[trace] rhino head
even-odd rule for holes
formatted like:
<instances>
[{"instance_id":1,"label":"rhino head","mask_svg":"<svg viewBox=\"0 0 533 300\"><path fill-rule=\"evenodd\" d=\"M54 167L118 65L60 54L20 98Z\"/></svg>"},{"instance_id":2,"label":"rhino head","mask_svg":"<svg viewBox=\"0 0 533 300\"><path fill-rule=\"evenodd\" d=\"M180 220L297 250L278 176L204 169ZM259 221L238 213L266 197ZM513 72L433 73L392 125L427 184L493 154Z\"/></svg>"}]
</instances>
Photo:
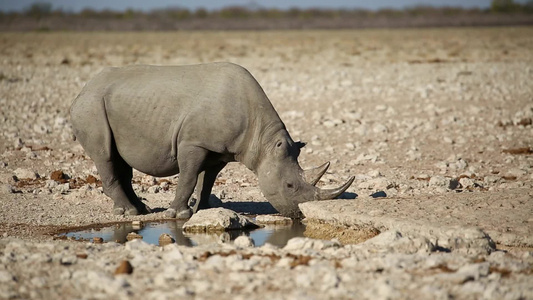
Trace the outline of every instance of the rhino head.
<instances>
[{"instance_id":1,"label":"rhino head","mask_svg":"<svg viewBox=\"0 0 533 300\"><path fill-rule=\"evenodd\" d=\"M301 217L301 213L297 204L309 201L333 199L343 193L352 183L354 179L353 175L345 184L337 188L331 189L321 189L314 186L325 172L329 166L328 162L316 168L308 170L303 170L298 163L298 158L301 148L306 144L299 142L294 142L291 138L286 130L281 130L269 139L264 145L261 159L256 172L258 176L260 188L263 194L276 210L284 216L294 218Z\"/></svg>"}]
</instances>

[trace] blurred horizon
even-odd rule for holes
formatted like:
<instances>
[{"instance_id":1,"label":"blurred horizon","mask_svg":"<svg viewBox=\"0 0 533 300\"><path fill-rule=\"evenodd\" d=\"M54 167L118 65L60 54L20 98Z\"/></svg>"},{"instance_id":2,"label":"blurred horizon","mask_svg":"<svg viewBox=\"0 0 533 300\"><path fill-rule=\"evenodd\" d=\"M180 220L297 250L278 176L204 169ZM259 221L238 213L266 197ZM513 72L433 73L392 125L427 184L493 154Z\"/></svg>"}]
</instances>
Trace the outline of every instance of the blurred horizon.
<instances>
[{"instance_id":1,"label":"blurred horizon","mask_svg":"<svg viewBox=\"0 0 533 300\"><path fill-rule=\"evenodd\" d=\"M164 0L154 0L150 1L140 0L120 1L98 0L80 0L76 1L66 0L52 0L48 1L30 0L2 0L0 3L0 11L7 12L22 12L30 8L33 4L40 3L44 3L51 4L53 10L61 10L69 12L79 12L85 9L98 10L107 10L122 11L130 9L144 11L158 10L168 8L180 8L192 10L199 9L216 10L224 8L237 6L249 9L279 9L284 10L293 8L306 9L312 8L323 9L346 9L350 10L357 9L371 10L390 9L402 9L419 6L442 7L455 7L469 9L475 8L482 9L488 9L493 1L488 0L395 0L356 1L344 0L331 0L324 4L324 1L310 0L303 1L291 0L254 1L246 0L184 0L180 1ZM516 0L513 2L524 4L532 1L524 0Z\"/></svg>"},{"instance_id":2,"label":"blurred horizon","mask_svg":"<svg viewBox=\"0 0 533 300\"><path fill-rule=\"evenodd\" d=\"M263 4L267 1L231 0L207 0L174 2L169 0L154 0L149 2L137 0L125 1L82 0L76 1L57 0L53 1L21 0L1 0L0 5L0 31L8 31L101 30L105 31L174 30L272 30L295 29L343 29L366 28L412 28L452 26L533 26L533 0L482 0L458 1L426 0L422 3L417 0L380 0L372 2L373 6L369 8L369 2L340 0L332 0L325 6L317 7L315 0L300 1L288 0L282 5L280 0L268 1L268 6ZM9 10L15 3L20 7L18 11ZM77 6L62 6L69 4ZM362 7L363 2L368 6Z\"/></svg>"}]
</instances>

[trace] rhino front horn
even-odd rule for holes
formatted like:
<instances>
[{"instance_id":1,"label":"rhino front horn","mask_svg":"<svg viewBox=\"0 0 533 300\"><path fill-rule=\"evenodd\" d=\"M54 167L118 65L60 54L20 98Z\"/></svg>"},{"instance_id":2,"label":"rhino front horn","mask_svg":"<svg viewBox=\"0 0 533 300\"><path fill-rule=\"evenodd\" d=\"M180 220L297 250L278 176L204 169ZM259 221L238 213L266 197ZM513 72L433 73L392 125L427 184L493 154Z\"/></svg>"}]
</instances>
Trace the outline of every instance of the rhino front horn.
<instances>
[{"instance_id":1,"label":"rhino front horn","mask_svg":"<svg viewBox=\"0 0 533 300\"><path fill-rule=\"evenodd\" d=\"M317 194L316 196L317 200L324 200L333 199L337 197L342 194L345 190L349 188L349 187L353 182L355 178L353 175L345 184L337 188L331 189L319 189Z\"/></svg>"},{"instance_id":2,"label":"rhino front horn","mask_svg":"<svg viewBox=\"0 0 533 300\"><path fill-rule=\"evenodd\" d=\"M330 165L329 161L322 165L314 168L308 169L303 171L303 176L304 180L314 186L316 185L316 184L326 172Z\"/></svg>"}]
</instances>

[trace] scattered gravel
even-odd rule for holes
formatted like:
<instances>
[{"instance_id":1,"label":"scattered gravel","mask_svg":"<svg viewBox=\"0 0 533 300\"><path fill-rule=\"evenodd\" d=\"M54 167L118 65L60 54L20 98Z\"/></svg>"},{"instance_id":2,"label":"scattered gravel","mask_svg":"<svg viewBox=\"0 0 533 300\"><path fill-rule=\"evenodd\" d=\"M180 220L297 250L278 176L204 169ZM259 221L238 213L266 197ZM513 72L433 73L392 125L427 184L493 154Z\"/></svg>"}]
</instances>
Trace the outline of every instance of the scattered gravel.
<instances>
[{"instance_id":1,"label":"scattered gravel","mask_svg":"<svg viewBox=\"0 0 533 300\"><path fill-rule=\"evenodd\" d=\"M2 33L0 57L0 232L0 299L142 299L191 298L244 299L268 298L371 299L382 298L533 299L533 217L533 143L532 28L507 28L343 31L259 32L88 33ZM86 82L104 67L134 64L189 64L211 61L230 61L247 67L265 90L294 139L308 143L299 157L304 169L330 161L332 165L317 186L337 186L352 174L357 178L340 200L301 205L310 223L329 228L333 240L296 238L281 249L268 244L257 248L247 236L231 244L226 231L191 248L170 244L160 248L135 238L125 244L52 240L52 233L75 226L162 219L173 198L179 176L156 178L134 171L134 190L155 213L143 216L113 216L111 200L104 195L96 168L73 137L68 113L70 104ZM238 164L230 164L218 177L209 204L244 214L274 214L274 210L261 194L255 174ZM355 236L358 230L369 240L357 245L346 244L345 235Z\"/></svg>"}]
</instances>

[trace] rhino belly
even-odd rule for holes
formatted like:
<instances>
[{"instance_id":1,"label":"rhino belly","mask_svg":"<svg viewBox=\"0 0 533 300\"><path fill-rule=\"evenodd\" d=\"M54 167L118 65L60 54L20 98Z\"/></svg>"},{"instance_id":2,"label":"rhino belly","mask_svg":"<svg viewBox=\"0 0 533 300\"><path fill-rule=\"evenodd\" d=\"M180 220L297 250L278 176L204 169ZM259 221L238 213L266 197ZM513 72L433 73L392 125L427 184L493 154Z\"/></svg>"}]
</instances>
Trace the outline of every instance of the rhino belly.
<instances>
[{"instance_id":1,"label":"rhino belly","mask_svg":"<svg viewBox=\"0 0 533 300\"><path fill-rule=\"evenodd\" d=\"M137 121L133 118L121 118L121 116L113 116L116 118L109 118L113 139L119 154L130 166L137 170L150 175L158 177L176 175L179 171L177 160L177 153L174 146L175 140L173 136L171 126L167 123L160 123L156 124L148 122Z\"/></svg>"},{"instance_id":2,"label":"rhino belly","mask_svg":"<svg viewBox=\"0 0 533 300\"><path fill-rule=\"evenodd\" d=\"M116 141L117 149L121 157L133 168L143 173L158 177L169 176L179 173L179 170L177 162L175 158L171 157L171 147L169 146L154 144L150 144L148 141L142 140L130 141Z\"/></svg>"}]
</instances>

